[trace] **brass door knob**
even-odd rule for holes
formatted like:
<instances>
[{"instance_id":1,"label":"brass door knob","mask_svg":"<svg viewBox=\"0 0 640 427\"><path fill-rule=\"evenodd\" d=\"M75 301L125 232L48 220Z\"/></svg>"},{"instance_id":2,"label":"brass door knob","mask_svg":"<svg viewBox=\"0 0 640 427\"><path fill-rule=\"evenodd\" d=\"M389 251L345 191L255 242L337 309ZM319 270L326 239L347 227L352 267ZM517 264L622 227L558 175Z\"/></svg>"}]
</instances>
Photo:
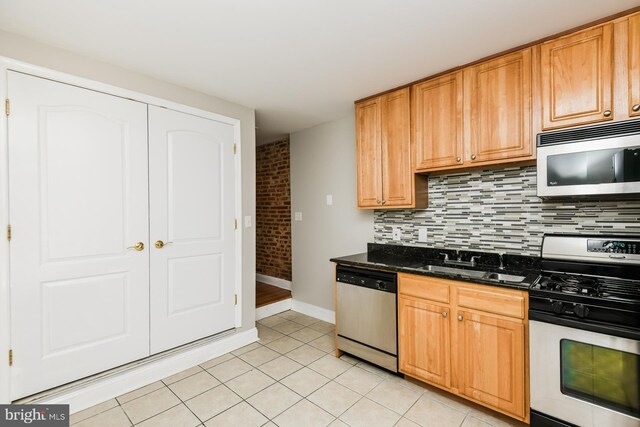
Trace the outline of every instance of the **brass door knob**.
<instances>
[{"instance_id":1,"label":"brass door knob","mask_svg":"<svg viewBox=\"0 0 640 427\"><path fill-rule=\"evenodd\" d=\"M166 243L161 240L159 240L155 242L155 246L157 249L161 249L166 246L173 243L174 242L166 242Z\"/></svg>"},{"instance_id":2,"label":"brass door knob","mask_svg":"<svg viewBox=\"0 0 640 427\"><path fill-rule=\"evenodd\" d=\"M136 251L140 251L144 250L144 243L142 242L137 242L135 245L127 247L127 249L135 249Z\"/></svg>"},{"instance_id":3,"label":"brass door knob","mask_svg":"<svg viewBox=\"0 0 640 427\"><path fill-rule=\"evenodd\" d=\"M632 106L632 111L636 112L640 111L640 104L636 104Z\"/></svg>"},{"instance_id":4,"label":"brass door knob","mask_svg":"<svg viewBox=\"0 0 640 427\"><path fill-rule=\"evenodd\" d=\"M474 160L478 157L474 154L471 155L471 160Z\"/></svg>"},{"instance_id":5,"label":"brass door knob","mask_svg":"<svg viewBox=\"0 0 640 427\"><path fill-rule=\"evenodd\" d=\"M605 110L603 113L604 117L610 117L612 113L610 110Z\"/></svg>"}]
</instances>

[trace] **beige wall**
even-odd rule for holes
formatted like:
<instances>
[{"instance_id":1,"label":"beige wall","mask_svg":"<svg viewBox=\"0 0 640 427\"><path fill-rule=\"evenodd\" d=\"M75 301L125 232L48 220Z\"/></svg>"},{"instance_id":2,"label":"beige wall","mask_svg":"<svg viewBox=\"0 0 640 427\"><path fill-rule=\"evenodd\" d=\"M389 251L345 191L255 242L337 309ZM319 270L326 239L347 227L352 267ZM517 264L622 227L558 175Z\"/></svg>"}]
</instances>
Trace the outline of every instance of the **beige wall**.
<instances>
[{"instance_id":1,"label":"beige wall","mask_svg":"<svg viewBox=\"0 0 640 427\"><path fill-rule=\"evenodd\" d=\"M292 221L292 293L294 299L333 311L333 298L334 266L329 261L330 257L342 256L366 251L366 243L373 241L373 216L371 211L360 211L356 208L355 117L351 116L291 134L290 138L291 170L292 216L296 212L303 212L303 222ZM325 197L329 194L333 196L333 205L327 206Z\"/></svg>"},{"instance_id":2,"label":"beige wall","mask_svg":"<svg viewBox=\"0 0 640 427\"><path fill-rule=\"evenodd\" d=\"M0 55L50 69L98 81L216 113L241 120L242 182L243 198L242 203L243 215L250 215L255 218L255 114L253 109L161 81L117 67L90 59L9 33L0 31ZM243 271L242 330L255 326L255 233L254 228L243 229Z\"/></svg>"}]
</instances>

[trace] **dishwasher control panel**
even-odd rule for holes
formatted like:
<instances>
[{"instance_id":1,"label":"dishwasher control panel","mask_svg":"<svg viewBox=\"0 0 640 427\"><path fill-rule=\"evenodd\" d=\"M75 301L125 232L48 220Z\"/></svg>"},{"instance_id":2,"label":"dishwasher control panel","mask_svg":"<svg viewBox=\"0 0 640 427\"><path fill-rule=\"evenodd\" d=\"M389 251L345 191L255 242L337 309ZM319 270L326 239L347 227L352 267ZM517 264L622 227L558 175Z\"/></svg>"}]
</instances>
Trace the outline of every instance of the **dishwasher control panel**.
<instances>
[{"instance_id":1,"label":"dishwasher control panel","mask_svg":"<svg viewBox=\"0 0 640 427\"><path fill-rule=\"evenodd\" d=\"M385 272L365 269L354 267L338 265L336 271L336 281L339 282L363 287L386 292L397 293L397 277L396 273Z\"/></svg>"}]
</instances>

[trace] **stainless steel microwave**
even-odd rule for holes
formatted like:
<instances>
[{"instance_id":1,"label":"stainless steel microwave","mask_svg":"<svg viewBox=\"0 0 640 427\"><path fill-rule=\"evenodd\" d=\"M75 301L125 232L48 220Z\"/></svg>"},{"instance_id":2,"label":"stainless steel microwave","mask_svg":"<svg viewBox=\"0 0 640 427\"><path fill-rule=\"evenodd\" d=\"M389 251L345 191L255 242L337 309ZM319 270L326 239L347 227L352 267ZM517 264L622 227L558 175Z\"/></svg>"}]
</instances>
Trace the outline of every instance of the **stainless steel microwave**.
<instances>
[{"instance_id":1,"label":"stainless steel microwave","mask_svg":"<svg viewBox=\"0 0 640 427\"><path fill-rule=\"evenodd\" d=\"M537 136L537 194L540 198L617 199L640 199L640 119L611 123L561 131L542 133Z\"/></svg>"}]
</instances>

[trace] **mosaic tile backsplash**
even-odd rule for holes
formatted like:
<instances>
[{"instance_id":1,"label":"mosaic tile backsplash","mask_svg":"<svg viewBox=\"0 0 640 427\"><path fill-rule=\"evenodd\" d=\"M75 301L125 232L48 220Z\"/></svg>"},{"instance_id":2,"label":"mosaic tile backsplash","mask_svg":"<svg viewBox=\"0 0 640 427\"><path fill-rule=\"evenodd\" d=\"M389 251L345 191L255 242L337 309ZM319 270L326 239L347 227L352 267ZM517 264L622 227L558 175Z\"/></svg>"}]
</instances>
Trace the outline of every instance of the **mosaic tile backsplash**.
<instances>
[{"instance_id":1,"label":"mosaic tile backsplash","mask_svg":"<svg viewBox=\"0 0 640 427\"><path fill-rule=\"evenodd\" d=\"M523 255L539 256L543 233L621 234L640 234L640 201L609 201L605 202L585 201L567 201L557 202L543 201L536 196L536 167L523 167L498 170L428 177L429 207L423 210L376 210L374 216L374 243L387 243L420 246L507 253ZM419 228L427 228L427 243L418 242ZM393 227L399 227L401 231L401 241L393 240Z\"/></svg>"}]
</instances>

